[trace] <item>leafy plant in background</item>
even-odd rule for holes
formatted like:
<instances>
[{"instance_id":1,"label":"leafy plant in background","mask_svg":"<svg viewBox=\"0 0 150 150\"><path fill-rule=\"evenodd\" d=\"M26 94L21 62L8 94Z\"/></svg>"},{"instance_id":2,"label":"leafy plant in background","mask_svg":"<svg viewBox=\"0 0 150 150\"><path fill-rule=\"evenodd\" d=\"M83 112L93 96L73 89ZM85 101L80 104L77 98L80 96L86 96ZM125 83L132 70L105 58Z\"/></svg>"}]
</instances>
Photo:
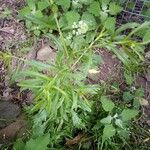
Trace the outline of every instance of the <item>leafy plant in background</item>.
<instances>
[{"instance_id":1,"label":"leafy plant in background","mask_svg":"<svg viewBox=\"0 0 150 150\"><path fill-rule=\"evenodd\" d=\"M137 23L128 23L116 29L116 16L122 11L122 7L118 3L119 1L102 0L102 1L97 0L83 1L72 1L68 0L62 1L58 0L54 2L55 1L47 1L49 0L42 1L38 0L38 1L27 0L27 6L20 11L20 16L26 20L26 23L29 30L33 30L36 35L40 35L41 32L45 34L46 33L53 33L53 36L56 36L57 39L61 37L58 36L58 30L61 30L66 46L67 46L74 51L80 51L84 53L83 50L86 47L95 39L99 36L99 32L102 32L101 37L97 41L99 43L93 47L100 47L105 48L111 51L116 54L119 59L123 62L127 69L134 72L139 66L140 62L144 60L143 56L144 50L144 44L149 43L149 33L145 32L149 28L150 24L149 22L146 22L141 25ZM137 34L142 32L143 34L138 35L143 38L143 42L133 40L133 36L135 38ZM130 29L132 31L126 36L123 32ZM55 22L57 17L57 23ZM56 26L59 25L59 28Z\"/></svg>"},{"instance_id":2,"label":"leafy plant in background","mask_svg":"<svg viewBox=\"0 0 150 150\"><path fill-rule=\"evenodd\" d=\"M111 149L119 148L120 146L120 149L126 145L126 141L129 139L130 131L130 125L131 119L135 118L135 116L137 116L139 112L138 113L137 109L132 108L128 108L124 105L120 106L119 105L117 106L106 96L101 96L101 101L100 99L101 104L100 107L101 109L96 113L97 115L96 124L93 126L92 131L95 135L97 139L97 144L98 148L96 149L107 149L108 147ZM117 145L117 141L121 142L119 141L121 140L122 145L118 145L118 148ZM114 142L116 141L116 146L115 146Z\"/></svg>"}]
</instances>

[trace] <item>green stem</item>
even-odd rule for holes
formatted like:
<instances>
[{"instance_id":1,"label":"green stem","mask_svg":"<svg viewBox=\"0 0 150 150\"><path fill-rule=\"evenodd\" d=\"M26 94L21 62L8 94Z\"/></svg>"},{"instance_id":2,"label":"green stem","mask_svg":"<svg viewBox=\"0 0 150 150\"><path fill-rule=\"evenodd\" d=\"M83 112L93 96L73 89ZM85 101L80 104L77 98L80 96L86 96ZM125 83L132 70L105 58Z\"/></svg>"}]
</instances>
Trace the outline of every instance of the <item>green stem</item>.
<instances>
[{"instance_id":1,"label":"green stem","mask_svg":"<svg viewBox=\"0 0 150 150\"><path fill-rule=\"evenodd\" d=\"M58 20L56 16L56 13L54 16L56 23L59 33L60 37L61 38L64 49L64 53L65 53L67 60L69 56L66 45L63 35L60 28Z\"/></svg>"},{"instance_id":2,"label":"green stem","mask_svg":"<svg viewBox=\"0 0 150 150\"><path fill-rule=\"evenodd\" d=\"M85 50L81 55L72 66L71 69L73 70L76 65L81 59L84 55L84 53L85 55L87 51L90 50L95 43L96 42L102 37L103 37L104 28L103 28L100 33L98 37L90 44L88 48L85 48Z\"/></svg>"}]
</instances>

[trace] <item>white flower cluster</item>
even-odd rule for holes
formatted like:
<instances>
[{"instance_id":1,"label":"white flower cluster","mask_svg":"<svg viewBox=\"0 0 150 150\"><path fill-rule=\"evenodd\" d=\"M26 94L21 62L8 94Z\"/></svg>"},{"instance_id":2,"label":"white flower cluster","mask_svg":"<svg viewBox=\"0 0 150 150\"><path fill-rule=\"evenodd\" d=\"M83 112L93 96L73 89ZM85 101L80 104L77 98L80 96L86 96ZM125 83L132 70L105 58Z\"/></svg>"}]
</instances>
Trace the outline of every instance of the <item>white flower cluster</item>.
<instances>
[{"instance_id":1,"label":"white flower cluster","mask_svg":"<svg viewBox=\"0 0 150 150\"><path fill-rule=\"evenodd\" d=\"M88 25L85 23L87 22L85 22L81 20L82 21L77 22L79 23L74 22L72 26L73 30L73 35L78 35L85 34L88 30Z\"/></svg>"}]
</instances>

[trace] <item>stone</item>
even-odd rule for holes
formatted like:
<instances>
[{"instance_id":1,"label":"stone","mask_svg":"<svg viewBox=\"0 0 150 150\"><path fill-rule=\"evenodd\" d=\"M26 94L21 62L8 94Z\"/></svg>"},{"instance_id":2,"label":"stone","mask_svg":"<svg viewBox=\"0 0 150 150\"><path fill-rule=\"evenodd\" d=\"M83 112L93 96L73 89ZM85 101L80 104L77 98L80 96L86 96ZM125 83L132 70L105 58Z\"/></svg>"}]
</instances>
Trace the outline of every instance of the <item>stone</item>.
<instances>
[{"instance_id":1,"label":"stone","mask_svg":"<svg viewBox=\"0 0 150 150\"><path fill-rule=\"evenodd\" d=\"M25 132L27 131L25 131L27 124L27 123L23 117L18 117L20 118L16 119L17 120L6 127L0 130L0 143L5 143L15 140L15 138L20 137L21 139L24 135L25 137Z\"/></svg>"},{"instance_id":2,"label":"stone","mask_svg":"<svg viewBox=\"0 0 150 150\"><path fill-rule=\"evenodd\" d=\"M55 61L56 56L56 52L54 52L52 48L49 46L44 46L44 47L40 49L37 53L37 59L36 57L37 60L49 62L54 63Z\"/></svg>"},{"instance_id":3,"label":"stone","mask_svg":"<svg viewBox=\"0 0 150 150\"><path fill-rule=\"evenodd\" d=\"M93 81L97 82L99 79L100 73L101 72L95 69L90 69L88 72L88 78L92 80Z\"/></svg>"},{"instance_id":4,"label":"stone","mask_svg":"<svg viewBox=\"0 0 150 150\"><path fill-rule=\"evenodd\" d=\"M145 58L150 59L150 51L149 51L145 53Z\"/></svg>"},{"instance_id":5,"label":"stone","mask_svg":"<svg viewBox=\"0 0 150 150\"><path fill-rule=\"evenodd\" d=\"M9 101L0 101L0 128L4 128L5 127L15 120L19 115L21 113L21 109L18 105L13 103Z\"/></svg>"}]
</instances>

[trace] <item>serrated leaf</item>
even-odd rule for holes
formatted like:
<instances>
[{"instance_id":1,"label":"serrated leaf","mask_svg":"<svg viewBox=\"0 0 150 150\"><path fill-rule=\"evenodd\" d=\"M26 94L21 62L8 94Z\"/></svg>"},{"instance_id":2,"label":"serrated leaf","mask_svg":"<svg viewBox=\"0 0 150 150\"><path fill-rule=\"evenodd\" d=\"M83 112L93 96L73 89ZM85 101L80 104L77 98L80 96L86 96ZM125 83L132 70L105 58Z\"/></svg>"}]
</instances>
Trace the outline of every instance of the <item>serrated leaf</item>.
<instances>
[{"instance_id":1,"label":"serrated leaf","mask_svg":"<svg viewBox=\"0 0 150 150\"><path fill-rule=\"evenodd\" d=\"M91 107L90 103L86 100L82 101L84 100L81 100L77 103L79 103L79 107L83 109L84 111L91 112Z\"/></svg>"},{"instance_id":2,"label":"serrated leaf","mask_svg":"<svg viewBox=\"0 0 150 150\"><path fill-rule=\"evenodd\" d=\"M85 40L82 35L80 36L75 36L73 39L73 43L72 41L71 48L73 48L75 50L79 50L87 44Z\"/></svg>"},{"instance_id":3,"label":"serrated leaf","mask_svg":"<svg viewBox=\"0 0 150 150\"><path fill-rule=\"evenodd\" d=\"M82 16L81 20L85 21L89 28L89 30L92 30L96 28L96 21L93 15L87 12L84 12Z\"/></svg>"},{"instance_id":4,"label":"serrated leaf","mask_svg":"<svg viewBox=\"0 0 150 150\"><path fill-rule=\"evenodd\" d=\"M87 5L91 4L94 0L80 0L81 3Z\"/></svg>"},{"instance_id":5,"label":"serrated leaf","mask_svg":"<svg viewBox=\"0 0 150 150\"><path fill-rule=\"evenodd\" d=\"M116 130L113 126L112 124L110 125L105 125L103 132L103 137L102 135L103 141L104 141L114 136L116 132Z\"/></svg>"},{"instance_id":6,"label":"serrated leaf","mask_svg":"<svg viewBox=\"0 0 150 150\"><path fill-rule=\"evenodd\" d=\"M105 10L103 11L107 10L109 2L111 1L109 0L101 0L102 7L101 5L102 9L103 10Z\"/></svg>"},{"instance_id":7,"label":"serrated leaf","mask_svg":"<svg viewBox=\"0 0 150 150\"><path fill-rule=\"evenodd\" d=\"M74 22L78 22L80 18L80 16L78 12L76 11L68 11L65 16L66 16L67 22L68 22L68 26L71 27L72 26Z\"/></svg>"},{"instance_id":8,"label":"serrated leaf","mask_svg":"<svg viewBox=\"0 0 150 150\"><path fill-rule=\"evenodd\" d=\"M121 25L122 26L118 28L115 32L117 34L121 33L121 32L126 30L129 29L133 29L139 26L139 23L133 22L129 23L128 23Z\"/></svg>"},{"instance_id":9,"label":"serrated leaf","mask_svg":"<svg viewBox=\"0 0 150 150\"><path fill-rule=\"evenodd\" d=\"M121 116L123 121L128 121L132 119L138 115L139 111L132 109L124 109L120 115Z\"/></svg>"},{"instance_id":10,"label":"serrated leaf","mask_svg":"<svg viewBox=\"0 0 150 150\"><path fill-rule=\"evenodd\" d=\"M122 11L122 7L118 5L114 2L111 2L109 6L109 13L112 15L116 15Z\"/></svg>"},{"instance_id":11,"label":"serrated leaf","mask_svg":"<svg viewBox=\"0 0 150 150\"><path fill-rule=\"evenodd\" d=\"M134 98L132 94L128 91L129 92L124 92L123 95L123 100L127 102L129 102Z\"/></svg>"},{"instance_id":12,"label":"serrated leaf","mask_svg":"<svg viewBox=\"0 0 150 150\"><path fill-rule=\"evenodd\" d=\"M123 123L121 119L117 119L116 118L115 123L118 127L123 128Z\"/></svg>"},{"instance_id":13,"label":"serrated leaf","mask_svg":"<svg viewBox=\"0 0 150 150\"><path fill-rule=\"evenodd\" d=\"M108 17L104 23L104 26L108 31L113 32L114 32L115 28L116 20L114 17Z\"/></svg>"},{"instance_id":14,"label":"serrated leaf","mask_svg":"<svg viewBox=\"0 0 150 150\"><path fill-rule=\"evenodd\" d=\"M53 67L49 64L44 63L40 61L32 60L31 61L27 61L26 63L31 66L36 68L41 71L42 70L46 69L47 70L52 68Z\"/></svg>"},{"instance_id":15,"label":"serrated leaf","mask_svg":"<svg viewBox=\"0 0 150 150\"><path fill-rule=\"evenodd\" d=\"M144 97L144 93L145 93L143 88L138 88L135 93L135 96L138 97Z\"/></svg>"},{"instance_id":16,"label":"serrated leaf","mask_svg":"<svg viewBox=\"0 0 150 150\"><path fill-rule=\"evenodd\" d=\"M147 42L146 43L150 42L150 29L148 29L145 34L143 38L143 42Z\"/></svg>"},{"instance_id":17,"label":"serrated leaf","mask_svg":"<svg viewBox=\"0 0 150 150\"><path fill-rule=\"evenodd\" d=\"M13 146L13 150L24 150L25 146L25 145L21 139L17 139Z\"/></svg>"},{"instance_id":18,"label":"serrated leaf","mask_svg":"<svg viewBox=\"0 0 150 150\"><path fill-rule=\"evenodd\" d=\"M88 11L92 14L96 16L99 16L100 14L100 9L101 11L100 7L100 3L96 1L94 2L93 3L89 5Z\"/></svg>"},{"instance_id":19,"label":"serrated leaf","mask_svg":"<svg viewBox=\"0 0 150 150\"><path fill-rule=\"evenodd\" d=\"M102 106L104 110L108 112L112 111L115 106L115 104L105 96L102 96L101 99Z\"/></svg>"},{"instance_id":20,"label":"serrated leaf","mask_svg":"<svg viewBox=\"0 0 150 150\"><path fill-rule=\"evenodd\" d=\"M43 10L49 6L50 6L49 2L47 1L41 1L39 2L38 3L38 10L42 11Z\"/></svg>"},{"instance_id":21,"label":"serrated leaf","mask_svg":"<svg viewBox=\"0 0 150 150\"><path fill-rule=\"evenodd\" d=\"M79 118L78 114L76 112L72 111L72 117L73 125L77 127L83 127L84 126L81 120L81 118Z\"/></svg>"},{"instance_id":22,"label":"serrated leaf","mask_svg":"<svg viewBox=\"0 0 150 150\"><path fill-rule=\"evenodd\" d=\"M68 9L70 6L70 0L57 0L56 3L61 6L62 6L62 8Z\"/></svg>"},{"instance_id":23,"label":"serrated leaf","mask_svg":"<svg viewBox=\"0 0 150 150\"><path fill-rule=\"evenodd\" d=\"M124 139L128 139L130 134L129 132L130 131L125 128L121 129L123 128L119 128L118 130L117 128L117 132L120 136L126 138Z\"/></svg>"},{"instance_id":24,"label":"serrated leaf","mask_svg":"<svg viewBox=\"0 0 150 150\"><path fill-rule=\"evenodd\" d=\"M127 84L130 85L133 83L134 79L134 78L131 72L129 71L125 71L124 74L125 79Z\"/></svg>"},{"instance_id":25,"label":"serrated leaf","mask_svg":"<svg viewBox=\"0 0 150 150\"><path fill-rule=\"evenodd\" d=\"M35 0L27 0L27 3L31 10L35 10L36 9Z\"/></svg>"},{"instance_id":26,"label":"serrated leaf","mask_svg":"<svg viewBox=\"0 0 150 150\"><path fill-rule=\"evenodd\" d=\"M104 124L110 124L113 118L114 117L111 117L110 115L105 118L101 119L101 121L100 122Z\"/></svg>"},{"instance_id":27,"label":"serrated leaf","mask_svg":"<svg viewBox=\"0 0 150 150\"><path fill-rule=\"evenodd\" d=\"M20 17L24 17L30 14L31 12L30 8L29 7L25 7L19 11L19 15Z\"/></svg>"},{"instance_id":28,"label":"serrated leaf","mask_svg":"<svg viewBox=\"0 0 150 150\"><path fill-rule=\"evenodd\" d=\"M35 139L31 139L26 143L25 150L35 150L33 149L40 150L47 150L47 146L49 143L49 134L44 134L46 135L38 137Z\"/></svg>"}]
</instances>

